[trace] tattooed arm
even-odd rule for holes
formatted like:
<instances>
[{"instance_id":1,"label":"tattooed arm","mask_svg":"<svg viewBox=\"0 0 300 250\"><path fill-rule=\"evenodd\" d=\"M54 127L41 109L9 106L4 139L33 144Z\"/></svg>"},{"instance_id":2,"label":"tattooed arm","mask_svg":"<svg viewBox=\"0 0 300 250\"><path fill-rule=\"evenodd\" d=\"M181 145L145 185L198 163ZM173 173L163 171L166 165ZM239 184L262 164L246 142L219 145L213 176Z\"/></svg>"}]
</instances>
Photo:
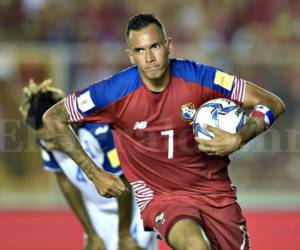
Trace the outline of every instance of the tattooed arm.
<instances>
[{"instance_id":1,"label":"tattooed arm","mask_svg":"<svg viewBox=\"0 0 300 250\"><path fill-rule=\"evenodd\" d=\"M56 148L64 152L77 163L90 180L94 183L97 189L100 194L106 197L111 197L120 196L126 189L124 184L119 177L104 171L100 169L86 153L83 149L76 135L72 129L69 122L69 115L66 109L64 104L64 100L62 100L49 109L44 115L43 122L50 132L47 136L46 141L54 144Z\"/></svg>"}]
</instances>

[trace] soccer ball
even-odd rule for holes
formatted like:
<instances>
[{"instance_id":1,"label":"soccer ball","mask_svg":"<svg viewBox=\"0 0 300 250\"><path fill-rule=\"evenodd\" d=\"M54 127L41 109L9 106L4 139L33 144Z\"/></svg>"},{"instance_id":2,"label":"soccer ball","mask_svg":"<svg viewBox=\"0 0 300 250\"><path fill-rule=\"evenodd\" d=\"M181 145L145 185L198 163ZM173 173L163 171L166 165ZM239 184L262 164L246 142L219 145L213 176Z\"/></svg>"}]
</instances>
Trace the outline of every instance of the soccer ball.
<instances>
[{"instance_id":1,"label":"soccer ball","mask_svg":"<svg viewBox=\"0 0 300 250\"><path fill-rule=\"evenodd\" d=\"M210 125L212 126L233 134L239 131L244 125L247 119L245 112L234 102L228 99L218 98L220 99L214 99L207 102L200 106L194 116L193 121L193 129L195 136L199 137L203 139L207 139L209 140L213 138L214 134L208 131L204 128L204 124Z\"/></svg>"}]
</instances>

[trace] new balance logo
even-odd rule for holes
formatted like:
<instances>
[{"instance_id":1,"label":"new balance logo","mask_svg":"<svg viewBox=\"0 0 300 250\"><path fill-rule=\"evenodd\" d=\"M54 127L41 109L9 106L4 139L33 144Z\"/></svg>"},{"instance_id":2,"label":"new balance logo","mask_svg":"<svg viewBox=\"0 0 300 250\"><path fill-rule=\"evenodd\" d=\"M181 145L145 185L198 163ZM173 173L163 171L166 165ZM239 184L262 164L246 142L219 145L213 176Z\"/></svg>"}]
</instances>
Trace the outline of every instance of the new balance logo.
<instances>
[{"instance_id":1,"label":"new balance logo","mask_svg":"<svg viewBox=\"0 0 300 250\"><path fill-rule=\"evenodd\" d=\"M147 121L142 121L140 122L136 122L133 128L135 130L145 129L147 126Z\"/></svg>"}]
</instances>

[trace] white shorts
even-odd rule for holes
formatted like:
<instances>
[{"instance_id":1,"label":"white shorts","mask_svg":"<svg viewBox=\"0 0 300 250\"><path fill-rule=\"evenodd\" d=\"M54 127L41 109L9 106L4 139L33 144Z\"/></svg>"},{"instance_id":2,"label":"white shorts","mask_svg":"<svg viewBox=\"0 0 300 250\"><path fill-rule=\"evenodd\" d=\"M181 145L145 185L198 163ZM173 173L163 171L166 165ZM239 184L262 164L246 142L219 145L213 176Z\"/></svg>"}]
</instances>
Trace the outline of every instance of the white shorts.
<instances>
[{"instance_id":1,"label":"white shorts","mask_svg":"<svg viewBox=\"0 0 300 250\"><path fill-rule=\"evenodd\" d=\"M85 200L85 205L90 218L91 222L97 233L104 241L107 250L118 250L118 225L119 221L118 217L118 213L115 209L111 210L101 208L101 206L89 200ZM133 238L138 244L139 246L144 248L148 250L158 250L158 245L155 233L153 232L145 232L143 227L143 223L140 217L140 213L136 203L134 200L132 210L133 214L130 231Z\"/></svg>"}]
</instances>

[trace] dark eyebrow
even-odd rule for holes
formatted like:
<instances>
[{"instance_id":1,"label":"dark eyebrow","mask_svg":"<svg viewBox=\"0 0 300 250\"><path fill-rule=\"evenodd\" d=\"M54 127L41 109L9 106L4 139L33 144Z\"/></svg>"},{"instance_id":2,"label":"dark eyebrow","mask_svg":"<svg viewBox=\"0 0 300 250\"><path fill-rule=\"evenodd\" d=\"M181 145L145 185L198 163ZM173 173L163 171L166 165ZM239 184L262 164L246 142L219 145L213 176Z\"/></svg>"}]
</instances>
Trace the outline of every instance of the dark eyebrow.
<instances>
[{"instance_id":1,"label":"dark eyebrow","mask_svg":"<svg viewBox=\"0 0 300 250\"><path fill-rule=\"evenodd\" d=\"M145 48L144 48L137 47L133 48L133 51L137 52L137 51L141 50L145 50Z\"/></svg>"},{"instance_id":2,"label":"dark eyebrow","mask_svg":"<svg viewBox=\"0 0 300 250\"><path fill-rule=\"evenodd\" d=\"M154 46L163 44L163 42L159 42L161 41L157 42L156 42L150 45L149 48L153 48ZM139 47L135 47L134 49L133 47L133 51L137 52L137 51L141 50L145 50L146 48Z\"/></svg>"},{"instance_id":3,"label":"dark eyebrow","mask_svg":"<svg viewBox=\"0 0 300 250\"><path fill-rule=\"evenodd\" d=\"M159 42L157 42L155 43L150 46L151 48L157 45L161 45L163 43Z\"/></svg>"}]
</instances>

